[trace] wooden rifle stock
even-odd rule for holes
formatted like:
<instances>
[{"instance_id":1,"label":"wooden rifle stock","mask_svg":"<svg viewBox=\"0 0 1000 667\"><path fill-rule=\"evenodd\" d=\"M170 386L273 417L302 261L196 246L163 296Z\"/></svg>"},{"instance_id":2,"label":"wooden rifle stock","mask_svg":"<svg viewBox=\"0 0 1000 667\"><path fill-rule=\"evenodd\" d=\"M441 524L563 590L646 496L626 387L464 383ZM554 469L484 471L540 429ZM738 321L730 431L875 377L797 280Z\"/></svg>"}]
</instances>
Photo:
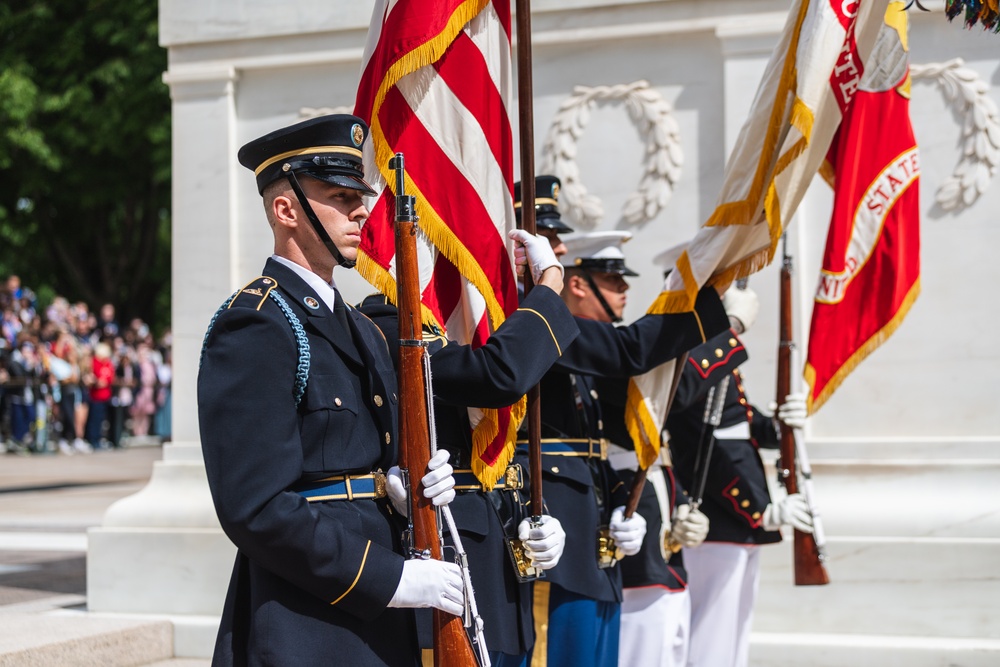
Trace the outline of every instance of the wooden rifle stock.
<instances>
[{"instance_id":1,"label":"wooden rifle stock","mask_svg":"<svg viewBox=\"0 0 1000 667\"><path fill-rule=\"evenodd\" d=\"M776 402L779 407L783 404L791 389L791 374L793 341L792 320L791 257L785 253L780 276L780 301L779 344L777 365ZM794 530L793 560L795 585L825 585L829 583L829 577L821 561L819 548L812 534ZM798 486L796 459L796 436L793 428L781 423L779 474L789 494L798 493Z\"/></svg>"},{"instance_id":2,"label":"wooden rifle stock","mask_svg":"<svg viewBox=\"0 0 1000 667\"><path fill-rule=\"evenodd\" d=\"M405 181L403 154L397 153L388 166L397 173L395 233L395 251L399 337L398 394L400 467L409 474L410 506L410 539L414 557L443 559L436 512L431 502L424 497L421 479L427 469L430 453L430 435L424 365L426 347L423 343L419 277L416 248L417 218L414 212L414 198L404 194ZM478 663L461 618L434 608L434 663L436 667L475 667Z\"/></svg>"}]
</instances>

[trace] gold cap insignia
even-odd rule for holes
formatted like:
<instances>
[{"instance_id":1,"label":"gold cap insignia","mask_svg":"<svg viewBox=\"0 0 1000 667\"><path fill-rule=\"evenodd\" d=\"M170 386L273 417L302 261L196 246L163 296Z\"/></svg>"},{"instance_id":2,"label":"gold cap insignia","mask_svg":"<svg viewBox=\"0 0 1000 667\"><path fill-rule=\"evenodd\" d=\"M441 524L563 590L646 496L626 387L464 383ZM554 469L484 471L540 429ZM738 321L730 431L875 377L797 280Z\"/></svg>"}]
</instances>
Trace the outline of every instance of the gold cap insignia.
<instances>
[{"instance_id":1,"label":"gold cap insignia","mask_svg":"<svg viewBox=\"0 0 1000 667\"><path fill-rule=\"evenodd\" d=\"M559 193L560 191L560 187L558 183L553 183L552 188L551 196L554 200L558 200Z\"/></svg>"},{"instance_id":2,"label":"gold cap insignia","mask_svg":"<svg viewBox=\"0 0 1000 667\"><path fill-rule=\"evenodd\" d=\"M360 147L364 139L364 132L362 128L359 124L354 124L351 131L352 140L356 146Z\"/></svg>"}]
</instances>

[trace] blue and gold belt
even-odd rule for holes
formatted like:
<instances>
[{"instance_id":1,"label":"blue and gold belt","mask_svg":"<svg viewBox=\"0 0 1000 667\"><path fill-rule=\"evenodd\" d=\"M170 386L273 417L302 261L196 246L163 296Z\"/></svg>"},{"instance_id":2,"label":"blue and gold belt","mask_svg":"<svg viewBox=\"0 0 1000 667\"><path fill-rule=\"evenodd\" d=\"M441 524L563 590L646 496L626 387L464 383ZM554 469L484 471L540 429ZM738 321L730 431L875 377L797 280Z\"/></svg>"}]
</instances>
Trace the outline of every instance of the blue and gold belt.
<instances>
[{"instance_id":1,"label":"blue and gold belt","mask_svg":"<svg viewBox=\"0 0 1000 667\"><path fill-rule=\"evenodd\" d=\"M519 464L510 464L492 489L485 489L471 469L454 469L455 491L518 490L523 489L523 472Z\"/></svg>"},{"instance_id":2,"label":"blue and gold belt","mask_svg":"<svg viewBox=\"0 0 1000 667\"><path fill-rule=\"evenodd\" d=\"M336 500L346 500L373 499L387 497L385 473L376 472L362 475L337 475L305 483L298 484L291 489L310 502Z\"/></svg>"},{"instance_id":3,"label":"blue and gold belt","mask_svg":"<svg viewBox=\"0 0 1000 667\"><path fill-rule=\"evenodd\" d=\"M604 438L597 439L589 438L566 439L545 438L541 440L541 453L544 455L585 457L606 460L609 441ZM527 454L527 440L517 440L518 454Z\"/></svg>"}]
</instances>

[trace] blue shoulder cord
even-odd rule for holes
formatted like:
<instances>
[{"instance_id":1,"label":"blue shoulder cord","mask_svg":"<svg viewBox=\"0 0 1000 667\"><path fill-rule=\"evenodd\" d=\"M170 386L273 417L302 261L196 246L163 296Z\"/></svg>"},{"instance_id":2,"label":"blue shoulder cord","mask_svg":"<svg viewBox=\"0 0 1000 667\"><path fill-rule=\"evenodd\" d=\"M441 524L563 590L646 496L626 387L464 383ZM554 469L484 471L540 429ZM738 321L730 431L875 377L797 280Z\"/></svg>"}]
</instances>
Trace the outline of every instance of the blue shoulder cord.
<instances>
[{"instance_id":1,"label":"blue shoulder cord","mask_svg":"<svg viewBox=\"0 0 1000 667\"><path fill-rule=\"evenodd\" d=\"M267 293L280 308L292 329L296 342L298 357L293 394L296 407L300 404L307 385L311 358L309 341L299 319L291 309L287 302L278 292L272 290ZM218 317L227 309L232 301L241 291L237 291L225 302L220 307L213 316L204 337L199 363L199 370L202 365L211 331Z\"/></svg>"}]
</instances>

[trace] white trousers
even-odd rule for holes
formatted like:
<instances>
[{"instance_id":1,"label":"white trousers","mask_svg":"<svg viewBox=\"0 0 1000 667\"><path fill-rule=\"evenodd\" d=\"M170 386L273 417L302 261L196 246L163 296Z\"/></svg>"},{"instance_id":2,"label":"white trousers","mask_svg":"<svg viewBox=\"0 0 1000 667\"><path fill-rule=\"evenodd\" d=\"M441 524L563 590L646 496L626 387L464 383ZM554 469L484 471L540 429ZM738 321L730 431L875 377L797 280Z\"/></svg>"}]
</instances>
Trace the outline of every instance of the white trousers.
<instances>
[{"instance_id":1,"label":"white trousers","mask_svg":"<svg viewBox=\"0 0 1000 667\"><path fill-rule=\"evenodd\" d=\"M659 586L626 588L623 592L619 649L619 664L623 667L684 667L687 657L690 632L690 598L686 590L674 592Z\"/></svg>"},{"instance_id":2,"label":"white trousers","mask_svg":"<svg viewBox=\"0 0 1000 667\"><path fill-rule=\"evenodd\" d=\"M688 577L688 588L691 598L691 637L687 667L746 667L748 663L749 641L753 611L759 583L759 546L704 542L701 546L684 550L684 559Z\"/></svg>"}]
</instances>

